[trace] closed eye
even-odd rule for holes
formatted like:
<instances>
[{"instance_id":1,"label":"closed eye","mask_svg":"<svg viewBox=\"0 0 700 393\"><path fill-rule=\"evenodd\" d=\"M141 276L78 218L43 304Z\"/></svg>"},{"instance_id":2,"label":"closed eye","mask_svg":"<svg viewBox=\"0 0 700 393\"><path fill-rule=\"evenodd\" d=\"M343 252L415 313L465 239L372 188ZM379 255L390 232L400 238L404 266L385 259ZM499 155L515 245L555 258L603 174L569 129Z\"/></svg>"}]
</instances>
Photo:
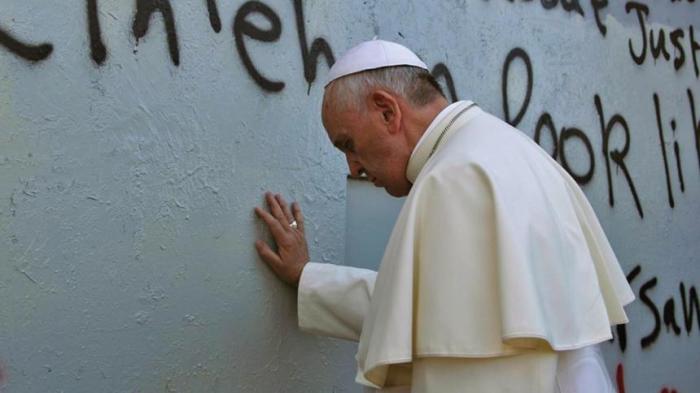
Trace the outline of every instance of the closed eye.
<instances>
[{"instance_id":1,"label":"closed eye","mask_svg":"<svg viewBox=\"0 0 700 393\"><path fill-rule=\"evenodd\" d=\"M334 142L334 146L338 149L343 152L354 152L354 145L352 140L348 138L342 138Z\"/></svg>"},{"instance_id":2,"label":"closed eye","mask_svg":"<svg viewBox=\"0 0 700 393\"><path fill-rule=\"evenodd\" d=\"M354 145L352 140L349 139L344 142L344 151L354 153Z\"/></svg>"}]
</instances>

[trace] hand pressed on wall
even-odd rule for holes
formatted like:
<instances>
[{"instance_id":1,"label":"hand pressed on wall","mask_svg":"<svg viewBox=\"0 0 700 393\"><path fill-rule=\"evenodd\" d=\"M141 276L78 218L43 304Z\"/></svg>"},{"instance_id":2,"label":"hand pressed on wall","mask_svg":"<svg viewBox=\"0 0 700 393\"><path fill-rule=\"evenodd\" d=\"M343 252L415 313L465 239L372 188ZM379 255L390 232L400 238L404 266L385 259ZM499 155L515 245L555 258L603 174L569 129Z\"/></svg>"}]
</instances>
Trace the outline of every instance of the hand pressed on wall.
<instances>
[{"instance_id":1,"label":"hand pressed on wall","mask_svg":"<svg viewBox=\"0 0 700 393\"><path fill-rule=\"evenodd\" d=\"M293 203L291 209L281 195L268 192L264 195L270 212L259 207L255 207L255 212L267 225L277 246L277 252L262 240L256 240L255 245L258 253L262 259L280 279L297 287L303 268L309 260L307 242L305 236L303 214L298 203ZM296 222L296 227L292 224Z\"/></svg>"}]
</instances>

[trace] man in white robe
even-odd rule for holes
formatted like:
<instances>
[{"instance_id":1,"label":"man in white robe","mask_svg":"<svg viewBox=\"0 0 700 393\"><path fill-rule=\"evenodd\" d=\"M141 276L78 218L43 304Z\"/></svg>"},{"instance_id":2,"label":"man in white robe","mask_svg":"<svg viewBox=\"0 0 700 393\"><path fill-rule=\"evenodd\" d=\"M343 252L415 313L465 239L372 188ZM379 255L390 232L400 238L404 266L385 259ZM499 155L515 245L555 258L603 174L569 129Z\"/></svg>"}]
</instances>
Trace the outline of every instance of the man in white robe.
<instances>
[{"instance_id":1,"label":"man in white robe","mask_svg":"<svg viewBox=\"0 0 700 393\"><path fill-rule=\"evenodd\" d=\"M466 100L449 105L423 62L405 46L374 39L351 49L332 67L324 96L323 121L331 142L345 154L352 174L363 175L395 196L407 196L392 233L378 272L336 265L309 262L301 210L297 203L289 207L280 195L266 194L269 211L256 207L256 213L267 223L277 244L277 252L261 241L255 243L260 256L281 279L298 286L299 325L305 331L359 341L357 382L382 391L410 391L414 393L491 392L548 393L614 392L596 344L611 339L611 325L628 322L623 307L635 298L588 201L571 177L528 137Z\"/></svg>"}]
</instances>

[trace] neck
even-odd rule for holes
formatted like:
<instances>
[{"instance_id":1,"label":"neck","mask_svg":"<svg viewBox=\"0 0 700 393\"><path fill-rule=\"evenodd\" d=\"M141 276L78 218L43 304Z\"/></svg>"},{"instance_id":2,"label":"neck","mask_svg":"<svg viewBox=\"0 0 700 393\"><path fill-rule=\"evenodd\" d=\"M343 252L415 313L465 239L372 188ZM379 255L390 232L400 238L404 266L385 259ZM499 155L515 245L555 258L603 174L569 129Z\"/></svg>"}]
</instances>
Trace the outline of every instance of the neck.
<instances>
[{"instance_id":1,"label":"neck","mask_svg":"<svg viewBox=\"0 0 700 393\"><path fill-rule=\"evenodd\" d=\"M407 139L411 151L413 150L420 139L436 116L449 105L448 101L442 96L428 104L418 109L414 109L410 111L403 111L409 114L405 119L405 123Z\"/></svg>"}]
</instances>

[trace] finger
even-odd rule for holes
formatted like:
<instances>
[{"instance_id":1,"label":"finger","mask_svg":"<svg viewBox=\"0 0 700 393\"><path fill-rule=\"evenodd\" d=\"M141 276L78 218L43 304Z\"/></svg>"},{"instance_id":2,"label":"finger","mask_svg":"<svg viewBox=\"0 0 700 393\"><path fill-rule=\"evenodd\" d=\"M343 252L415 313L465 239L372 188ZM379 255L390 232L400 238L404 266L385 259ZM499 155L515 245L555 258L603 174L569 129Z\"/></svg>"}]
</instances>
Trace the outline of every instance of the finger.
<instances>
[{"instance_id":1,"label":"finger","mask_svg":"<svg viewBox=\"0 0 700 393\"><path fill-rule=\"evenodd\" d=\"M290 223L295 220L286 202L281 195L277 194L275 197L283 212L286 218L288 223Z\"/></svg>"},{"instance_id":2,"label":"finger","mask_svg":"<svg viewBox=\"0 0 700 393\"><path fill-rule=\"evenodd\" d=\"M281 264L281 260L279 256L264 242L260 240L255 242L255 246L258 253L261 258L265 262L273 268Z\"/></svg>"},{"instance_id":3,"label":"finger","mask_svg":"<svg viewBox=\"0 0 700 393\"><path fill-rule=\"evenodd\" d=\"M278 220L266 211L258 207L255 208L255 213L266 223L275 239L276 240L282 236L283 236L286 230Z\"/></svg>"},{"instance_id":4,"label":"finger","mask_svg":"<svg viewBox=\"0 0 700 393\"><path fill-rule=\"evenodd\" d=\"M289 224L286 217L284 215L280 206L276 199L272 193L267 193L266 198L270 211L274 217L276 219L282 224L286 224L285 227Z\"/></svg>"},{"instance_id":5,"label":"finger","mask_svg":"<svg viewBox=\"0 0 700 393\"><path fill-rule=\"evenodd\" d=\"M297 222L298 226L298 229L304 232L304 217L302 211L298 202L294 202L292 205L292 209L294 217L294 218Z\"/></svg>"}]
</instances>

